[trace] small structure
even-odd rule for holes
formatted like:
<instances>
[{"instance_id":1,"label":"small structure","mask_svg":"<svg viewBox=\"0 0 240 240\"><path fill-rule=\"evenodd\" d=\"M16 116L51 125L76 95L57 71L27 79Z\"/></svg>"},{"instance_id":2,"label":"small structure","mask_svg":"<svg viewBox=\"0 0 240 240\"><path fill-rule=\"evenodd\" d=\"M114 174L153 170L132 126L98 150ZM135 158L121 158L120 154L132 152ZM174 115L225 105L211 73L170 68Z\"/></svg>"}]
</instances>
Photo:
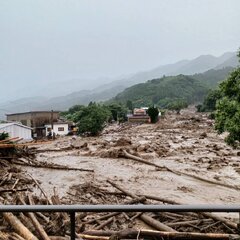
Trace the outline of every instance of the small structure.
<instances>
[{"instance_id":1,"label":"small structure","mask_svg":"<svg viewBox=\"0 0 240 240\"><path fill-rule=\"evenodd\" d=\"M69 132L69 123L67 122L57 122L53 123L53 128L52 130L52 125L50 124L46 124L45 127L46 136L48 136L49 132L54 133L56 134L54 135L67 135Z\"/></svg>"},{"instance_id":2,"label":"small structure","mask_svg":"<svg viewBox=\"0 0 240 240\"><path fill-rule=\"evenodd\" d=\"M26 112L10 114L6 114L7 117L7 121L12 121L21 122L22 124L31 128L33 128L33 133L34 137L41 137L46 136L45 129L45 124L47 124L57 122L57 121L59 118L59 111L29 111L31 112Z\"/></svg>"},{"instance_id":3,"label":"small structure","mask_svg":"<svg viewBox=\"0 0 240 240\"><path fill-rule=\"evenodd\" d=\"M146 113L146 109L140 108L135 108L133 114L128 115L127 118L128 116L128 121L131 122L149 123L150 122L150 118L148 114Z\"/></svg>"},{"instance_id":4,"label":"small structure","mask_svg":"<svg viewBox=\"0 0 240 240\"><path fill-rule=\"evenodd\" d=\"M10 138L14 138L18 137L23 139L24 140L32 140L32 128L29 127L22 124L18 122L12 122L10 123L4 123L0 124L0 133L4 133L2 132L8 133Z\"/></svg>"}]
</instances>

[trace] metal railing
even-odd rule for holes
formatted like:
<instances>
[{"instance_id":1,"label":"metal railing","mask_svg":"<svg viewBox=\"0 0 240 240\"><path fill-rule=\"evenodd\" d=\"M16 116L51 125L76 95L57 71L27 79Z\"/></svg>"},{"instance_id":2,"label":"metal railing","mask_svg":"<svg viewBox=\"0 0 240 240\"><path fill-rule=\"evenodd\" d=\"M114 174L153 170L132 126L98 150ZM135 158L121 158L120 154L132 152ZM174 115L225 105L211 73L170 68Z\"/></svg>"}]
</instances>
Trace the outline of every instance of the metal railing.
<instances>
[{"instance_id":1,"label":"metal railing","mask_svg":"<svg viewBox=\"0 0 240 240\"><path fill-rule=\"evenodd\" d=\"M67 212L70 216L70 220L71 228L70 230L71 240L75 240L75 216L76 212L231 212L240 213L240 205L0 205L0 212L44 212Z\"/></svg>"}]
</instances>

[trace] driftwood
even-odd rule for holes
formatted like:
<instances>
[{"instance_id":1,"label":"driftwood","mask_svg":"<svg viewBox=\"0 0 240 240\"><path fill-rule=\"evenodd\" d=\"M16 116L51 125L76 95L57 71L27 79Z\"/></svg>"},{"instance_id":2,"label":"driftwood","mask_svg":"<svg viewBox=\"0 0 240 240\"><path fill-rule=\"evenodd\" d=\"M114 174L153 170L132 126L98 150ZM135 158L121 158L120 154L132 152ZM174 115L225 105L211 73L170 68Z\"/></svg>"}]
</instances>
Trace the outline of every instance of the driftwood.
<instances>
[{"instance_id":1,"label":"driftwood","mask_svg":"<svg viewBox=\"0 0 240 240\"><path fill-rule=\"evenodd\" d=\"M140 215L140 219L144 221L144 222L158 230L162 231L175 232L177 231L170 227L156 220L144 213ZM127 195L133 198L138 198L138 196L126 190L109 180L106 181L119 190L123 192Z\"/></svg>"},{"instance_id":2,"label":"driftwood","mask_svg":"<svg viewBox=\"0 0 240 240\"><path fill-rule=\"evenodd\" d=\"M147 230L140 230L128 229L121 231L117 232L113 231L87 231L82 234L78 234L80 237L89 239L91 239L84 236L90 236L94 237L96 236L103 237L99 239L107 239L108 236L115 236L116 238L117 239L127 237L135 237L133 238L141 237L145 237L149 236L154 237L158 239L168 239L189 240L224 240L235 239L239 239L239 235L235 234L227 234L205 233L199 233L177 232L166 232Z\"/></svg>"},{"instance_id":3,"label":"driftwood","mask_svg":"<svg viewBox=\"0 0 240 240\"><path fill-rule=\"evenodd\" d=\"M20 162L19 158L18 160L13 159L13 163L17 165L26 166L28 166L36 168L44 168L58 170L68 170L79 171L94 172L94 170L92 169L76 168L62 165L49 163L44 162L40 161L36 161L26 162L22 160Z\"/></svg>"},{"instance_id":4,"label":"driftwood","mask_svg":"<svg viewBox=\"0 0 240 240\"><path fill-rule=\"evenodd\" d=\"M32 175L28 173L27 175L29 175L31 177L34 182L38 187L44 196L47 200L50 205L53 205L52 200L51 202L51 198L50 200L47 195L40 185L37 181Z\"/></svg>"},{"instance_id":5,"label":"driftwood","mask_svg":"<svg viewBox=\"0 0 240 240\"><path fill-rule=\"evenodd\" d=\"M156 229L161 231L174 232L178 232L172 228L171 227L166 225L166 224L161 223L160 221L156 220L155 219L151 217L146 214L142 214L141 216L140 214L140 219L150 226L151 226Z\"/></svg>"},{"instance_id":6,"label":"driftwood","mask_svg":"<svg viewBox=\"0 0 240 240\"><path fill-rule=\"evenodd\" d=\"M38 238L31 233L22 223L18 218L11 213L7 213L6 212L2 213L4 218L18 234L26 240L38 240Z\"/></svg>"},{"instance_id":7,"label":"driftwood","mask_svg":"<svg viewBox=\"0 0 240 240\"><path fill-rule=\"evenodd\" d=\"M31 212L28 212L27 214L28 216L31 220L36 230L43 240L50 240L49 236L47 234L44 229L35 216L35 214ZM18 196L19 201L24 205L26 205L26 204L22 197Z\"/></svg>"},{"instance_id":8,"label":"driftwood","mask_svg":"<svg viewBox=\"0 0 240 240\"><path fill-rule=\"evenodd\" d=\"M106 215L104 215L100 217L83 222L86 224L94 223L93 222L101 220L108 219L108 218L122 214L121 212L112 212L114 213L110 213ZM140 203L146 201L146 198L144 197L138 197L131 200L125 201L124 202L123 204L133 204Z\"/></svg>"},{"instance_id":9,"label":"driftwood","mask_svg":"<svg viewBox=\"0 0 240 240\"><path fill-rule=\"evenodd\" d=\"M123 156L125 156L127 158L132 159L139 162L149 165L154 166L161 169L165 169L168 171L178 175L181 175L193 178L200 181L207 182L207 183L216 185L229 188L231 189L240 190L240 187L234 185L226 184L228 183L223 183L212 180L211 180L187 173L181 171L177 171L165 166L163 166L147 161L139 157L133 155L129 153L125 150L123 150Z\"/></svg>"},{"instance_id":10,"label":"driftwood","mask_svg":"<svg viewBox=\"0 0 240 240\"><path fill-rule=\"evenodd\" d=\"M104 222L99 225L99 226L94 229L99 230L103 228L114 220L114 218L112 217L110 218Z\"/></svg>"},{"instance_id":11,"label":"driftwood","mask_svg":"<svg viewBox=\"0 0 240 240\"><path fill-rule=\"evenodd\" d=\"M238 225L232 221L226 219L226 218L218 216L218 215L212 213L208 213L204 212L200 214L208 218L210 218L216 221L219 221L227 225L228 227L238 230ZM170 204L174 204L178 205L183 204L176 201L171 200L159 197L152 196L148 195L142 195L148 199L156 200L159 201L164 202Z\"/></svg>"},{"instance_id":12,"label":"driftwood","mask_svg":"<svg viewBox=\"0 0 240 240\"><path fill-rule=\"evenodd\" d=\"M110 237L108 236L100 236L102 235L98 236L93 234L91 236L91 231L89 235L88 233L86 234L78 234L78 238L79 237L82 239L97 240L110 240Z\"/></svg>"}]
</instances>

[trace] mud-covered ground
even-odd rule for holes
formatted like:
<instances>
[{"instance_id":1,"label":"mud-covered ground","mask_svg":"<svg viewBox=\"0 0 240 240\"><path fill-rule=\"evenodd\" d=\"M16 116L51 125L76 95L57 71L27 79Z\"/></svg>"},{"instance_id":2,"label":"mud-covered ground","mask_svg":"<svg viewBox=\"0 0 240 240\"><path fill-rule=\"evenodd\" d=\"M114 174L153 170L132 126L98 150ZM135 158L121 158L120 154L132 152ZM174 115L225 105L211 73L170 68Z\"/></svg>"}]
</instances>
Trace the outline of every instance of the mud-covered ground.
<instances>
[{"instance_id":1,"label":"mud-covered ground","mask_svg":"<svg viewBox=\"0 0 240 240\"><path fill-rule=\"evenodd\" d=\"M114 189L107 182L107 178L135 193L140 194L147 194L164 197L181 203L194 204L198 203L225 204L239 203L240 190L205 182L185 175L177 175L172 172L122 157L121 151L126 150L133 155L143 158L147 161L179 171L236 187L240 186L240 150L234 150L225 144L224 137L215 132L213 126L214 122L208 119L206 114L196 113L194 109L183 110L180 115L174 114L168 114L156 124L112 125L106 128L100 137L68 137L60 138L52 143L37 146L38 151L46 149L37 155L37 160L51 162L75 167L91 169L95 172L65 171L47 169L24 167L24 170L30 173L37 179L41 181L43 189L51 195L54 188L63 199L71 199L75 193L73 186L84 184L94 184L110 191ZM85 203L98 203L90 195L85 199ZM60 150L69 146L70 150Z\"/></svg>"},{"instance_id":2,"label":"mud-covered ground","mask_svg":"<svg viewBox=\"0 0 240 240\"><path fill-rule=\"evenodd\" d=\"M133 124L125 123L121 125L115 124L109 125L99 137L85 137L73 136L63 137L51 142L32 143L25 147L17 149L19 154L8 157L2 156L0 176L1 193L0 200L4 204L149 204L238 204L240 196L240 150L233 149L225 144L223 135L218 135L214 130L214 122L208 118L206 114L196 113L194 108L189 108L178 114L168 113L155 124ZM213 233L223 234L215 239L239 239L238 214L218 213L217 215L206 213L197 214L191 213L110 213L76 213L76 232L81 239L89 239L84 234L90 234L91 239L95 238L96 230L102 230L106 240L115 233L108 231L133 230L138 235L138 230L151 229L165 232L156 232L163 239L168 239L172 233L193 232L202 234ZM69 216L65 213L46 213L39 215L39 212L36 217L51 239L69 239L70 229ZM25 237L24 233L15 225L20 219L26 226L30 233L42 239L38 229L30 224L32 216L21 214L6 214L0 217L0 239L23 239L15 234ZM173 239L178 239L179 235L172 235ZM195 239L201 239L202 235Z\"/></svg>"}]
</instances>

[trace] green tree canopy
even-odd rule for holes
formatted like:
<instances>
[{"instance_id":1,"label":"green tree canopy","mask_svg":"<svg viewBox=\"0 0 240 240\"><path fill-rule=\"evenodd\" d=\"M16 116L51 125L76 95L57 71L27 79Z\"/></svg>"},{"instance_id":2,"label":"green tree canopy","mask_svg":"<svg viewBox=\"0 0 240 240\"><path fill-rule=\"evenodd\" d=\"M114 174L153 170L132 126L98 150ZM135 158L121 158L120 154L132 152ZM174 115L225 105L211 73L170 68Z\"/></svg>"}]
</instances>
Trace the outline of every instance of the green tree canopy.
<instances>
[{"instance_id":1,"label":"green tree canopy","mask_svg":"<svg viewBox=\"0 0 240 240\"><path fill-rule=\"evenodd\" d=\"M203 102L203 105L198 105L197 108L198 106L198 111L203 112L211 112L216 110L216 104L217 102L222 96L221 90L218 88L219 89L210 90L205 98Z\"/></svg>"},{"instance_id":2,"label":"green tree canopy","mask_svg":"<svg viewBox=\"0 0 240 240\"><path fill-rule=\"evenodd\" d=\"M151 119L151 123L156 123L158 120L159 111L158 108L157 108L153 106L151 107L149 107L147 111L147 113L150 117Z\"/></svg>"},{"instance_id":3,"label":"green tree canopy","mask_svg":"<svg viewBox=\"0 0 240 240\"><path fill-rule=\"evenodd\" d=\"M235 147L239 146L240 140L240 67L238 67L230 74L229 78L220 84L220 90L223 97L218 101L217 101L215 118L216 120L215 127L220 134L225 131L229 133L228 137L226 139L227 143Z\"/></svg>"},{"instance_id":4,"label":"green tree canopy","mask_svg":"<svg viewBox=\"0 0 240 240\"><path fill-rule=\"evenodd\" d=\"M86 106L83 110L79 112L77 125L79 130L80 135L81 134L86 133L90 135L97 135L102 131L104 127L106 122L107 122L111 115L111 112L104 106L99 105L95 104L92 104L87 107Z\"/></svg>"}]
</instances>

